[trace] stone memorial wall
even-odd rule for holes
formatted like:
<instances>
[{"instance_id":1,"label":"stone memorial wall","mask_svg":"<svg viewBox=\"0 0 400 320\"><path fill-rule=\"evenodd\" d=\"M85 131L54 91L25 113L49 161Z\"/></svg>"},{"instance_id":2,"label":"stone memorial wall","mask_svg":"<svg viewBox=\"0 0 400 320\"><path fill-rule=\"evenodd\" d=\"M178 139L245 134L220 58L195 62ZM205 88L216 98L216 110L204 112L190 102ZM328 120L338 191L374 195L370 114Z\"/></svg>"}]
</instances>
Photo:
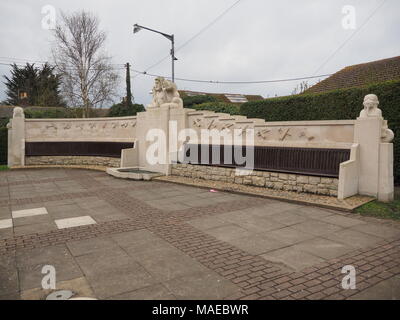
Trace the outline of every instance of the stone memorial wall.
<instances>
[{"instance_id":1,"label":"stone memorial wall","mask_svg":"<svg viewBox=\"0 0 400 320\"><path fill-rule=\"evenodd\" d=\"M165 174L222 181L290 191L315 193L333 196L343 199L356 194L369 195L384 201L393 200L393 133L388 127L379 108L378 98L374 95L366 95L359 119L352 120L320 121L268 122L261 119L254 119L209 111L198 111L184 108L174 83L158 77L153 90L153 101L146 109L135 117L83 119L25 119L22 108L15 108L13 118L9 124L9 144L8 161L10 166L40 164L94 164L113 167L132 167ZM230 148L247 147L253 154L252 167L248 174L236 174L242 167L235 162L227 162L226 154L214 162L209 162L208 155L199 155L187 162L187 146L197 146Z\"/></svg>"}]
</instances>

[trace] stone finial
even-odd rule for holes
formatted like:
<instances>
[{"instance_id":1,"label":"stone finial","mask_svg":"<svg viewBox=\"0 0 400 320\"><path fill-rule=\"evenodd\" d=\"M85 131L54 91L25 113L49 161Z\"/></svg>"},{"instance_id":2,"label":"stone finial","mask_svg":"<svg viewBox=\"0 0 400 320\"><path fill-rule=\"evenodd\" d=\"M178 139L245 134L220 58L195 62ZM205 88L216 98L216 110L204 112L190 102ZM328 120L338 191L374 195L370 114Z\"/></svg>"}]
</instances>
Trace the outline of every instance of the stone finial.
<instances>
[{"instance_id":1,"label":"stone finial","mask_svg":"<svg viewBox=\"0 0 400 320\"><path fill-rule=\"evenodd\" d=\"M148 108L158 108L164 106L169 106L173 108L183 108L183 102L178 92L176 84L172 82L161 77L157 77L152 91L153 97L152 103L148 105Z\"/></svg>"},{"instance_id":2,"label":"stone finial","mask_svg":"<svg viewBox=\"0 0 400 320\"><path fill-rule=\"evenodd\" d=\"M13 118L24 118L25 116L24 117L24 112L23 108L19 107L15 107L13 110Z\"/></svg>"},{"instance_id":3,"label":"stone finial","mask_svg":"<svg viewBox=\"0 0 400 320\"><path fill-rule=\"evenodd\" d=\"M383 119L382 115L382 111L378 108L379 104L379 102L378 97L374 94L369 94L365 96L363 104L364 105L364 109L362 110L360 114L360 118L382 118L381 141L385 143L389 143L394 139L394 135L393 131L388 128L388 126L387 121Z\"/></svg>"},{"instance_id":4,"label":"stone finial","mask_svg":"<svg viewBox=\"0 0 400 320\"><path fill-rule=\"evenodd\" d=\"M389 143L393 141L394 137L394 134L392 130L388 128L388 125L386 120L383 121L382 130L381 141L385 143Z\"/></svg>"},{"instance_id":5,"label":"stone finial","mask_svg":"<svg viewBox=\"0 0 400 320\"><path fill-rule=\"evenodd\" d=\"M378 97L374 94L369 94L364 97L364 101L363 104L364 108L361 112L360 114L360 118L377 117L382 117L382 112L379 108L378 109L379 103Z\"/></svg>"}]
</instances>

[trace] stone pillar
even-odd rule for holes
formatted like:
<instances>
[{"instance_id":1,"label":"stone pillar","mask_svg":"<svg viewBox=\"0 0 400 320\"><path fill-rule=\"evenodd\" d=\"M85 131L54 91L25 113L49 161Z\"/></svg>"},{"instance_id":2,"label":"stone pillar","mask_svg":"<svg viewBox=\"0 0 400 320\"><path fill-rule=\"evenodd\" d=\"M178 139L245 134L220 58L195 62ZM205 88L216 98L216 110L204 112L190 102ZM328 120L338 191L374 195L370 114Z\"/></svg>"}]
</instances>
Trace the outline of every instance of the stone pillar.
<instances>
[{"instance_id":1,"label":"stone pillar","mask_svg":"<svg viewBox=\"0 0 400 320\"><path fill-rule=\"evenodd\" d=\"M137 129L137 135L139 151L139 167L152 172L159 172L165 174L169 174L170 170L169 157L169 146L168 142L169 138L169 130L170 106L166 105L156 108L148 108L147 111L138 114ZM151 150L157 146L158 151L158 159L165 159L155 163L151 163L151 159L148 158L148 152L153 153ZM149 136L157 136L156 141L150 141ZM153 130L152 133L149 131Z\"/></svg>"},{"instance_id":2,"label":"stone pillar","mask_svg":"<svg viewBox=\"0 0 400 320\"><path fill-rule=\"evenodd\" d=\"M364 97L364 110L362 110L359 117L356 122L354 136L355 142L359 144L359 194L376 197L380 201L388 202L393 200L394 194L393 161L393 144L391 142L394 137L393 133L387 126L387 122L383 119L381 110L378 108L379 102L376 95L371 94Z\"/></svg>"},{"instance_id":3,"label":"stone pillar","mask_svg":"<svg viewBox=\"0 0 400 320\"><path fill-rule=\"evenodd\" d=\"M8 134L8 167L17 166L23 166L25 163L25 118L23 109L20 107L14 107L13 117L8 126L9 129Z\"/></svg>"},{"instance_id":4,"label":"stone pillar","mask_svg":"<svg viewBox=\"0 0 400 320\"><path fill-rule=\"evenodd\" d=\"M379 153L380 157L379 162L379 174L378 197L379 200L385 202L389 202L394 200L394 181L393 168L394 164L393 157L393 143L380 143L380 148Z\"/></svg>"},{"instance_id":5,"label":"stone pillar","mask_svg":"<svg viewBox=\"0 0 400 320\"><path fill-rule=\"evenodd\" d=\"M355 126L355 143L359 143L359 194L377 197L378 193L379 170L380 146L382 118L377 117L375 118L357 118Z\"/></svg>"}]
</instances>

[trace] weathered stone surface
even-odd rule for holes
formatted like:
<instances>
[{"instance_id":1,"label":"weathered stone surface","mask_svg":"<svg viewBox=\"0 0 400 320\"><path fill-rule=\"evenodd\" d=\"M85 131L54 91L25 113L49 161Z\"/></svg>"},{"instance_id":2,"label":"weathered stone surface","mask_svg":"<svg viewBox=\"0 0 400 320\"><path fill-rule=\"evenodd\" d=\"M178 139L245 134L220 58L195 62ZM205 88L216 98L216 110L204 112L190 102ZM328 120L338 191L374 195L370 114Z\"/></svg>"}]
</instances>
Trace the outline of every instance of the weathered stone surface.
<instances>
[{"instance_id":1,"label":"weathered stone surface","mask_svg":"<svg viewBox=\"0 0 400 320\"><path fill-rule=\"evenodd\" d=\"M308 184L309 180L309 177L308 176L298 175L296 179L297 182L300 183Z\"/></svg>"},{"instance_id":2,"label":"weathered stone surface","mask_svg":"<svg viewBox=\"0 0 400 320\"><path fill-rule=\"evenodd\" d=\"M172 175L181 176L192 178L198 178L215 181L228 182L245 185L250 185L278 190L301 192L332 196L337 196L338 184L338 179L321 177L310 176L262 171L255 171L251 172L247 175L238 176L235 169L186 164L174 164L172 167Z\"/></svg>"},{"instance_id":3,"label":"weathered stone surface","mask_svg":"<svg viewBox=\"0 0 400 320\"><path fill-rule=\"evenodd\" d=\"M97 157L85 156L31 156L25 158L25 164L29 166L30 165L93 165L109 167L120 167L120 158Z\"/></svg>"},{"instance_id":4,"label":"weathered stone surface","mask_svg":"<svg viewBox=\"0 0 400 320\"><path fill-rule=\"evenodd\" d=\"M316 185L320 183L321 182L321 178L319 177L311 176L313 177L309 177L309 183L313 185Z\"/></svg>"}]
</instances>

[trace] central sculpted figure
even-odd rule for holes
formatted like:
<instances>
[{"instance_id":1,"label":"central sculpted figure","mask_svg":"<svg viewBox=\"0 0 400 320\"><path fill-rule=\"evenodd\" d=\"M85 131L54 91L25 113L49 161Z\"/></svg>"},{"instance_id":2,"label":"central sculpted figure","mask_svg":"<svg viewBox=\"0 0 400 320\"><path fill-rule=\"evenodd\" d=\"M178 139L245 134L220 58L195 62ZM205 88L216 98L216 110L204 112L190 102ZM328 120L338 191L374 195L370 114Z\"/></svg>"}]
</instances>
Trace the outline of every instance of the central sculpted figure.
<instances>
[{"instance_id":1,"label":"central sculpted figure","mask_svg":"<svg viewBox=\"0 0 400 320\"><path fill-rule=\"evenodd\" d=\"M157 77L152 91L153 98L152 102L148 106L148 108L158 108L162 107L179 108L183 108L183 102L179 94L175 83L172 82L161 77Z\"/></svg>"},{"instance_id":2,"label":"central sculpted figure","mask_svg":"<svg viewBox=\"0 0 400 320\"><path fill-rule=\"evenodd\" d=\"M374 94L369 94L365 96L363 104L364 108L361 112L360 114L360 118L377 117L382 117L382 111L378 108L379 104L379 102L378 97Z\"/></svg>"}]
</instances>

